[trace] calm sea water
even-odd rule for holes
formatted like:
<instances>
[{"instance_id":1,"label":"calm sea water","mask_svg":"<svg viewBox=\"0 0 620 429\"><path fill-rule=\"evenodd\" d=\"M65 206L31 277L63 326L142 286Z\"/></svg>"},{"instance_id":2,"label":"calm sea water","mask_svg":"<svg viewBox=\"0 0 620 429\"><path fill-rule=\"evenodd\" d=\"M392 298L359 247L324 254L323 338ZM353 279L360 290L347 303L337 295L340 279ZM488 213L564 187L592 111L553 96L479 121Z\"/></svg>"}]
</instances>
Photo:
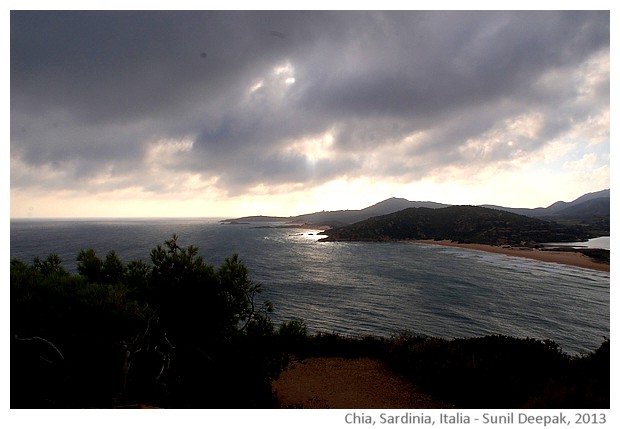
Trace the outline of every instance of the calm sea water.
<instances>
[{"instance_id":1,"label":"calm sea water","mask_svg":"<svg viewBox=\"0 0 620 429\"><path fill-rule=\"evenodd\" d=\"M77 255L82 248L94 248L102 258L112 248L126 262L139 259L149 262L150 249L177 234L181 246L195 245L207 263L217 266L236 252L249 268L252 279L264 286L263 298L271 301L276 309L273 318L276 322L294 319L303 319L312 332L334 332L353 335L368 334L389 336L404 331L448 338L455 338L494 334L554 340L570 354L593 351L610 333L610 273L470 250L414 243L322 243L316 230L220 224L216 219L176 219L148 220L106 219L102 220L12 220L10 230L11 257L30 263L37 256L44 258L50 253L60 254L66 269L75 272Z\"/></svg>"}]
</instances>

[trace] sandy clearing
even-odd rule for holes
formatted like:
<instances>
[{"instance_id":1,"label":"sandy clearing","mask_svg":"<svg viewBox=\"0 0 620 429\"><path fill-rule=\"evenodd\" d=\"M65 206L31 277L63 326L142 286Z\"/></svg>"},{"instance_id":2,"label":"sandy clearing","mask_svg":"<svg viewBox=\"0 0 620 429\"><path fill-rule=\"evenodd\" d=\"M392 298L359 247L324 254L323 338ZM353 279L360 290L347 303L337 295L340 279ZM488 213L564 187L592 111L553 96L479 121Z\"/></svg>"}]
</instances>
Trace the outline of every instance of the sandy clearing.
<instances>
[{"instance_id":1,"label":"sandy clearing","mask_svg":"<svg viewBox=\"0 0 620 429\"><path fill-rule=\"evenodd\" d=\"M314 357L293 363L271 384L281 408L325 408L348 409L425 409L450 408L447 404L434 399L401 376L388 370L382 361L369 358Z\"/></svg>"}]
</instances>

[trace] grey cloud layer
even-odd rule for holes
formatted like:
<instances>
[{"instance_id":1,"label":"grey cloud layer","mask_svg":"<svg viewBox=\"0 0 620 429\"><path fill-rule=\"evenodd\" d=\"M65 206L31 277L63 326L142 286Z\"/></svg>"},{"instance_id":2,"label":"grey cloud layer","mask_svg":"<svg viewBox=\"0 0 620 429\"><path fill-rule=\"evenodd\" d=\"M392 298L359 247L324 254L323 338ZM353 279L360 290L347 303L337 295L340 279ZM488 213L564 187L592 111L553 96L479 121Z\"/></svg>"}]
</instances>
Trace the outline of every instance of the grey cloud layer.
<instances>
[{"instance_id":1,"label":"grey cloud layer","mask_svg":"<svg viewBox=\"0 0 620 429\"><path fill-rule=\"evenodd\" d=\"M218 185L236 195L258 184L318 184L342 175L400 176L423 175L440 164L473 162L461 149L469 139L477 139L505 120L535 111L544 116L539 135L519 142L522 150L533 151L609 104L609 78L584 100L579 98L579 82L568 81L566 86L540 79L556 70L569 75L598 53L609 51L609 12L241 12L11 12L11 151L24 165L46 165L65 170L66 187L101 170L139 177L154 141L192 139L192 149L171 154L166 163L169 172L191 172L218 178ZM305 138L315 138L329 132L335 137L328 156L308 163L307 154L291 152L290 145ZM390 152L415 133L426 133L414 144L398 149L409 159L390 159ZM505 148L490 151L482 161L510 159L514 152ZM12 186L29 186L24 175L12 171ZM382 161L379 166L367 160L377 154ZM552 112L562 108L562 119Z\"/></svg>"}]
</instances>

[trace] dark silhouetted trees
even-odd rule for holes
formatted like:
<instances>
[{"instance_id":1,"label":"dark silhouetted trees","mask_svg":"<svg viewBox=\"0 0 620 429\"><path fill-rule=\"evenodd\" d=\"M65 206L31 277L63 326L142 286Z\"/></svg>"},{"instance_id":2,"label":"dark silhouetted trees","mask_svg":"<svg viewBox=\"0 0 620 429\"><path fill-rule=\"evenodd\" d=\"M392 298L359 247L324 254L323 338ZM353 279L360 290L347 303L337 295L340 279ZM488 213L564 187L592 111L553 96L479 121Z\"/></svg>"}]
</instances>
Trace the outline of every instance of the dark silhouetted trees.
<instances>
[{"instance_id":1,"label":"dark silhouetted trees","mask_svg":"<svg viewBox=\"0 0 620 429\"><path fill-rule=\"evenodd\" d=\"M113 250L101 259L93 249L81 250L76 261L79 275L72 275L62 269L60 257L51 254L46 260L35 259L33 266L17 260L11 261L11 407L108 407L139 403L173 408L243 408L272 406L270 380L278 375L287 360L270 316L273 306L268 302L257 302L262 287L251 280L247 269L237 255L230 256L218 269L206 264L195 246L182 247L175 236L152 250L150 264L135 260L125 265Z\"/></svg>"}]
</instances>

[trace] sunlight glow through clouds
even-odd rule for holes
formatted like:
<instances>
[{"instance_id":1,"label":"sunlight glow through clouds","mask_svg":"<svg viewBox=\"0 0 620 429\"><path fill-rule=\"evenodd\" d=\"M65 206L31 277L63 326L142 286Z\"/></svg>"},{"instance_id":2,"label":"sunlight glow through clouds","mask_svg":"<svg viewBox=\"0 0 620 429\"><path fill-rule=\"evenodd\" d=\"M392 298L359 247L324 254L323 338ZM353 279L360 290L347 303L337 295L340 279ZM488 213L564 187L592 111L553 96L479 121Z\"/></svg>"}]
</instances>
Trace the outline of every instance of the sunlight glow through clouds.
<instances>
[{"instance_id":1,"label":"sunlight glow through clouds","mask_svg":"<svg viewBox=\"0 0 620 429\"><path fill-rule=\"evenodd\" d=\"M512 162L518 162L521 157L529 155L520 147L523 145L527 146L529 141L538 138L539 132L543 125L544 121L542 115L536 112L534 112L511 118L505 119L488 131L477 138L469 138L466 143L458 149L463 155L472 159L485 160L483 159L494 157L496 153L501 153L506 151L507 146L509 149L504 156Z\"/></svg>"},{"instance_id":2,"label":"sunlight glow through clouds","mask_svg":"<svg viewBox=\"0 0 620 429\"><path fill-rule=\"evenodd\" d=\"M261 80L257 82L250 86L249 93L251 94L257 91L261 88L262 88L264 84L264 80Z\"/></svg>"},{"instance_id":3,"label":"sunlight glow through clouds","mask_svg":"<svg viewBox=\"0 0 620 429\"><path fill-rule=\"evenodd\" d=\"M170 158L180 153L191 151L195 142L190 138L183 138L181 139L160 139L148 145L148 150L146 156L146 161L149 163L159 163L163 160L164 162Z\"/></svg>"},{"instance_id":4,"label":"sunlight glow through clouds","mask_svg":"<svg viewBox=\"0 0 620 429\"><path fill-rule=\"evenodd\" d=\"M283 95L281 91L283 82L285 89L296 82L296 79L294 75L294 68L290 62L287 61L282 64L276 65L271 69L271 73L267 76L255 79L249 86L247 92L247 96L256 96L261 95L262 92L267 91L267 96L274 97L279 97ZM250 98L248 101L254 98Z\"/></svg>"},{"instance_id":5,"label":"sunlight glow through clouds","mask_svg":"<svg viewBox=\"0 0 620 429\"><path fill-rule=\"evenodd\" d=\"M288 60L284 65L275 67L273 70L275 76L281 80L279 81L284 83L287 87L295 83L296 80L294 74L294 68Z\"/></svg>"},{"instance_id":6,"label":"sunlight glow through clouds","mask_svg":"<svg viewBox=\"0 0 620 429\"><path fill-rule=\"evenodd\" d=\"M610 11L267 11L184 11L154 13L149 11L99 13L11 11L11 101L10 172L11 216L194 216L293 215L324 210L359 209L391 197L451 204L492 204L529 207L546 205L610 187ZM112 27L118 37L106 37ZM152 37L166 28L165 37Z\"/></svg>"},{"instance_id":7,"label":"sunlight glow through clouds","mask_svg":"<svg viewBox=\"0 0 620 429\"><path fill-rule=\"evenodd\" d=\"M305 137L300 140L294 141L293 143L286 147L285 152L290 155L302 154L311 165L322 159L327 159L332 153L331 149L334 142L334 135L329 131L321 135L313 137Z\"/></svg>"}]
</instances>

